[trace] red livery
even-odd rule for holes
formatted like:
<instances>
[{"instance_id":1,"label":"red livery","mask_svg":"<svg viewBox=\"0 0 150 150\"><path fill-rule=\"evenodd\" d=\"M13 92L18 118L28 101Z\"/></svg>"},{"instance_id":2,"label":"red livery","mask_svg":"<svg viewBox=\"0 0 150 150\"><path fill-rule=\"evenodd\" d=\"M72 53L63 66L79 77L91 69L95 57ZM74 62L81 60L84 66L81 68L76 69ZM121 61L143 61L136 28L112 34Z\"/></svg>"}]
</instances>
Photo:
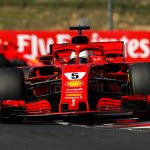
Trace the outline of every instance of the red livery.
<instances>
[{"instance_id":1,"label":"red livery","mask_svg":"<svg viewBox=\"0 0 150 150\"><path fill-rule=\"evenodd\" d=\"M23 57L25 56L25 52L17 52L18 46L12 43L13 42L6 41L2 44L1 42L0 45L0 67L14 67L25 66L29 66L42 65L41 61L40 63L39 60L37 58L31 59L27 59L29 58Z\"/></svg>"},{"instance_id":2,"label":"red livery","mask_svg":"<svg viewBox=\"0 0 150 150\"><path fill-rule=\"evenodd\" d=\"M72 27L69 29L78 31L78 35L72 37L71 43L56 44L50 45L50 51L49 55L41 56L40 59L45 65L27 68L22 67L18 68L0 68L0 80L1 118L8 121L12 120L12 118L18 119L26 117L45 116L57 116L62 117L75 115L79 116L84 114L88 115L92 114L99 115L106 113L118 113L132 112L132 115L149 115L150 95L150 62L136 63L126 63L124 53L124 43L120 41L112 42L90 42L86 35L82 34L82 30L87 30L90 28L80 26L78 27Z\"/></svg>"}]
</instances>

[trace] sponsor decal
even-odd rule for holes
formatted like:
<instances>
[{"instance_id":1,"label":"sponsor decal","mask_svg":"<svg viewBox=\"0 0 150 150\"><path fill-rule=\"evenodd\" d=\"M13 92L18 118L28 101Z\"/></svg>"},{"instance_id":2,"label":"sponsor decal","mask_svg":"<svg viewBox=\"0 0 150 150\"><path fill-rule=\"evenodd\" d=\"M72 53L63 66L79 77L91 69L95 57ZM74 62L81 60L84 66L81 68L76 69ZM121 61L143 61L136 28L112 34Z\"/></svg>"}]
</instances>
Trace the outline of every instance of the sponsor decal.
<instances>
[{"instance_id":1,"label":"sponsor decal","mask_svg":"<svg viewBox=\"0 0 150 150\"><path fill-rule=\"evenodd\" d=\"M83 95L80 93L69 93L71 94L66 94L67 97L74 96L74 97Z\"/></svg>"},{"instance_id":2,"label":"sponsor decal","mask_svg":"<svg viewBox=\"0 0 150 150\"><path fill-rule=\"evenodd\" d=\"M72 88L70 89L66 89L67 93L68 92L74 91L72 92L78 91L76 92L81 91L83 91L83 88Z\"/></svg>"},{"instance_id":3,"label":"sponsor decal","mask_svg":"<svg viewBox=\"0 0 150 150\"><path fill-rule=\"evenodd\" d=\"M79 80L83 78L85 76L86 72L71 72L63 74L66 76L68 80Z\"/></svg>"},{"instance_id":4,"label":"sponsor decal","mask_svg":"<svg viewBox=\"0 0 150 150\"><path fill-rule=\"evenodd\" d=\"M66 89L65 93L69 94L69 93L73 94L71 93L80 93L78 92L83 93L83 88L79 87L81 88L74 87L76 88L72 87L74 88L70 88L70 87Z\"/></svg>"},{"instance_id":5,"label":"sponsor decal","mask_svg":"<svg viewBox=\"0 0 150 150\"><path fill-rule=\"evenodd\" d=\"M119 32L116 31L116 34L111 37L111 38L106 36L104 33L103 37L99 36L102 35L97 32L92 33L91 36L91 42L99 42L116 41L123 41L125 45L125 57L131 61L135 59L140 59L140 58L144 60L144 59L148 59L150 56L150 39L149 32L134 32L127 31L126 34L122 33L119 36Z\"/></svg>"},{"instance_id":6,"label":"sponsor decal","mask_svg":"<svg viewBox=\"0 0 150 150\"><path fill-rule=\"evenodd\" d=\"M65 84L66 86L71 87L80 87L85 84L83 81L79 80L75 80L73 81L67 81Z\"/></svg>"},{"instance_id":7,"label":"sponsor decal","mask_svg":"<svg viewBox=\"0 0 150 150\"><path fill-rule=\"evenodd\" d=\"M17 51L19 53L23 53L25 58L29 59L33 59L37 58L41 55L45 55L50 53L49 45L55 43L59 44L60 43L69 43L74 33L73 33L69 31L58 31L54 32L50 31L27 31L29 30L23 31L2 31L1 29L0 34L0 42L2 45L6 43L8 43L8 50L12 49ZM126 50L125 53L126 61L132 62L133 61L149 61L150 55L150 31L112 31L114 32L108 31L92 31L85 33L88 35L91 42L118 41L124 41ZM72 76L77 77L75 74Z\"/></svg>"},{"instance_id":8,"label":"sponsor decal","mask_svg":"<svg viewBox=\"0 0 150 150\"><path fill-rule=\"evenodd\" d=\"M77 99L82 99L84 97L80 96L76 96L78 97L74 96L76 97L71 96L73 97L65 97L66 100Z\"/></svg>"}]
</instances>

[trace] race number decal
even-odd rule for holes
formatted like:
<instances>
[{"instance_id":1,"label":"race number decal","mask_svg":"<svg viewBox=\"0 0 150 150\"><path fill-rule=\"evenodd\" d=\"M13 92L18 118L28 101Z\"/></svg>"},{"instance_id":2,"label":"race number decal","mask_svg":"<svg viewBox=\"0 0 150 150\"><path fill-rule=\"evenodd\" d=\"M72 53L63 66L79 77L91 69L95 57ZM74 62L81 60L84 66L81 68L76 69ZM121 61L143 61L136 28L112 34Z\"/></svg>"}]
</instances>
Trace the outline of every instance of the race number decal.
<instances>
[{"instance_id":1,"label":"race number decal","mask_svg":"<svg viewBox=\"0 0 150 150\"><path fill-rule=\"evenodd\" d=\"M72 72L70 73L65 73L65 77L66 76L68 80L79 80L83 78L86 73L87 72Z\"/></svg>"},{"instance_id":2,"label":"race number decal","mask_svg":"<svg viewBox=\"0 0 150 150\"><path fill-rule=\"evenodd\" d=\"M77 73L72 73L71 76L72 79L78 79L79 78L79 74Z\"/></svg>"}]
</instances>

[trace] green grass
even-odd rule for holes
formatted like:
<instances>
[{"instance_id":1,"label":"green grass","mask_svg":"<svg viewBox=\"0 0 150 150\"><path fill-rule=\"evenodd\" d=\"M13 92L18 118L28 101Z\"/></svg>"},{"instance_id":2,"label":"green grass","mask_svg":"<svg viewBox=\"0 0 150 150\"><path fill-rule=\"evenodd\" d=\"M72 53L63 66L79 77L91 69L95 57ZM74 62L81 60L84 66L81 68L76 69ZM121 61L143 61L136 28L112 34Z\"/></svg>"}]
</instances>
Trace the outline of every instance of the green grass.
<instances>
[{"instance_id":1,"label":"green grass","mask_svg":"<svg viewBox=\"0 0 150 150\"><path fill-rule=\"evenodd\" d=\"M104 29L104 30L108 29L108 12L107 5L108 0L0 0L0 29L30 29L55 30L66 29L70 26L85 23L91 25L93 29ZM113 0L114 11L114 29L129 29L146 30L150 30L150 1L148 0L136 1L138 0Z\"/></svg>"}]
</instances>

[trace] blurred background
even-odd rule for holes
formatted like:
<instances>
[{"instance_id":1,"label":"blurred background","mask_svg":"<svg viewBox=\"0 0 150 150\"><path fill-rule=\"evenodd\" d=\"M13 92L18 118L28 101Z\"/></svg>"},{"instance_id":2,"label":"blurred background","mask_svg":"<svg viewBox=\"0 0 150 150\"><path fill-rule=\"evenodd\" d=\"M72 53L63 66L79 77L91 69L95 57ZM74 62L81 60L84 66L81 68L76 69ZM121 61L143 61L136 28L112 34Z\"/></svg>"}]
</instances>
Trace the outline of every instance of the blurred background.
<instances>
[{"instance_id":1,"label":"blurred background","mask_svg":"<svg viewBox=\"0 0 150 150\"><path fill-rule=\"evenodd\" d=\"M150 30L150 0L0 0L0 30L7 29L15 29L19 30L26 29L28 30L33 29L38 30L36 29L45 30L57 30L68 29L68 26L83 25L90 25L93 29L108 30L106 29L123 30Z\"/></svg>"}]
</instances>

